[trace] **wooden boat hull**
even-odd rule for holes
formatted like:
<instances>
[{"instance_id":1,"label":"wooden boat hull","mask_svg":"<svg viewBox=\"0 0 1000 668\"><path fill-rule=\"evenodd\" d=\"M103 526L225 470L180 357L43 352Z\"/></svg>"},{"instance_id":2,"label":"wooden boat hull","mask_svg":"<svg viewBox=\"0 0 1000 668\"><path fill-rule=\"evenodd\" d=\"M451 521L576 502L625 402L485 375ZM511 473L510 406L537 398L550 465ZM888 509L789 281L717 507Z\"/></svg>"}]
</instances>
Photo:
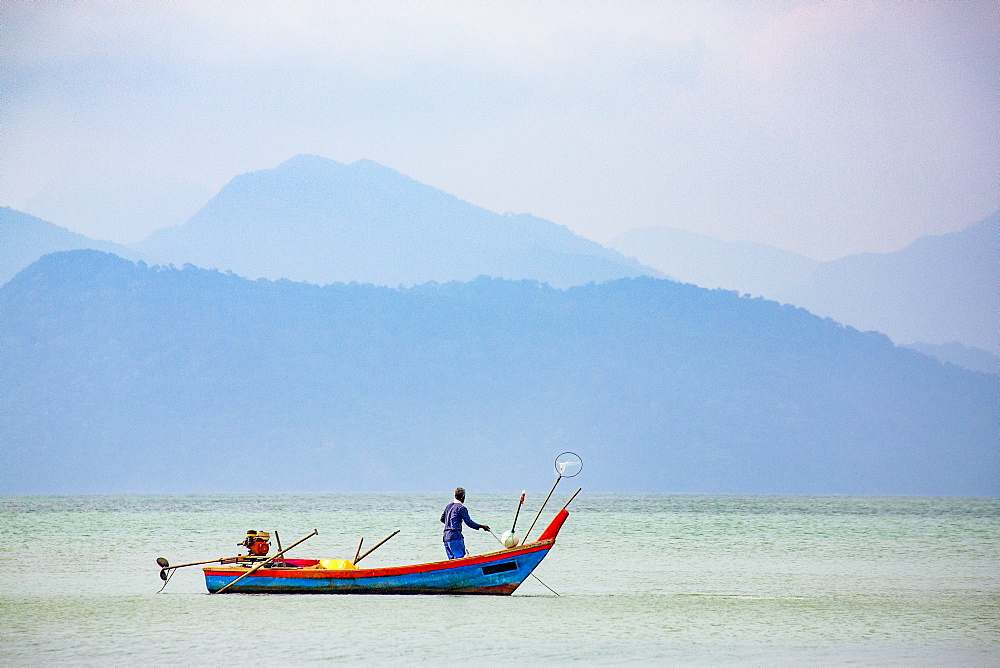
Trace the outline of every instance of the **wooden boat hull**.
<instances>
[{"instance_id":1,"label":"wooden boat hull","mask_svg":"<svg viewBox=\"0 0 1000 668\"><path fill-rule=\"evenodd\" d=\"M568 513L563 509L538 540L523 546L460 559L402 566L364 569L328 570L312 567L318 560L287 560L292 563L307 566L295 568L270 567L261 569L225 589L224 593L312 594L397 594L401 595L444 594L511 595L547 555ZM204 568L207 587L210 593L216 592L246 573L249 568L238 566Z\"/></svg>"}]
</instances>

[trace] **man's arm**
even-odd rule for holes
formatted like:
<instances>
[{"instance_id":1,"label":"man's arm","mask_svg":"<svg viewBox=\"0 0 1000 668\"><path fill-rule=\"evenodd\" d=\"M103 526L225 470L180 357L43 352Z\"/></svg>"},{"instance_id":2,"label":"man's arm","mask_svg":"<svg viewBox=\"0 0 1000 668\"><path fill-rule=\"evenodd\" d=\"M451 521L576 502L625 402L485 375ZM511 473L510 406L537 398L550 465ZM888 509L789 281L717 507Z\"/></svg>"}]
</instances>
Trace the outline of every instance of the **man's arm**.
<instances>
[{"instance_id":1,"label":"man's arm","mask_svg":"<svg viewBox=\"0 0 1000 668\"><path fill-rule=\"evenodd\" d=\"M489 525L481 525L473 521L470 516L466 507L464 505L460 512L460 516L463 521L471 528L475 530L481 529L489 531Z\"/></svg>"}]
</instances>

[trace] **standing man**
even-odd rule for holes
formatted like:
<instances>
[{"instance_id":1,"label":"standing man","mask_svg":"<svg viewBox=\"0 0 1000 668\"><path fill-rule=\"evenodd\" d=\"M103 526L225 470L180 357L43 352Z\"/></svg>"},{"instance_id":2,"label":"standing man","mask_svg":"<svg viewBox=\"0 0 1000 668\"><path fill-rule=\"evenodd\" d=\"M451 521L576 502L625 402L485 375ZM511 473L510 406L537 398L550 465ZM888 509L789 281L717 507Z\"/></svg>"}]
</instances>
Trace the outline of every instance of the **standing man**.
<instances>
[{"instance_id":1,"label":"standing man","mask_svg":"<svg viewBox=\"0 0 1000 668\"><path fill-rule=\"evenodd\" d=\"M441 517L441 522L445 524L443 539L448 559L455 559L467 556L462 531L462 522L474 530L481 529L489 531L490 527L486 525L481 525L471 520L468 510L464 505L465 497L465 489L459 486L455 491L454 501L446 507Z\"/></svg>"}]
</instances>

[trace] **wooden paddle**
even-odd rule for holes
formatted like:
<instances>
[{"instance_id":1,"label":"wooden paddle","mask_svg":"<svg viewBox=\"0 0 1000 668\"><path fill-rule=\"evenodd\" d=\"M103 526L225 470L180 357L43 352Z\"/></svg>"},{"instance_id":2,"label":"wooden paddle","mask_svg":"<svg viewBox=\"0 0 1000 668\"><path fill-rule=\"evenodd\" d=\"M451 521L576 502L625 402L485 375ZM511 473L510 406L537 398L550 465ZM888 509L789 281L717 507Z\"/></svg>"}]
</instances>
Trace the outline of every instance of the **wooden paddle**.
<instances>
[{"instance_id":1,"label":"wooden paddle","mask_svg":"<svg viewBox=\"0 0 1000 668\"><path fill-rule=\"evenodd\" d=\"M314 529L314 531L273 556L255 566L242 575L214 592L209 593L214 594L221 593L234 584L272 562L279 557L283 556L286 552L315 535L318 535L318 531Z\"/></svg>"},{"instance_id":2,"label":"wooden paddle","mask_svg":"<svg viewBox=\"0 0 1000 668\"><path fill-rule=\"evenodd\" d=\"M371 548L359 557L355 559L354 564L356 564L362 559L366 556L371 553L383 544L400 532L400 530L396 530L391 534ZM359 548L360 550L360 543Z\"/></svg>"}]
</instances>

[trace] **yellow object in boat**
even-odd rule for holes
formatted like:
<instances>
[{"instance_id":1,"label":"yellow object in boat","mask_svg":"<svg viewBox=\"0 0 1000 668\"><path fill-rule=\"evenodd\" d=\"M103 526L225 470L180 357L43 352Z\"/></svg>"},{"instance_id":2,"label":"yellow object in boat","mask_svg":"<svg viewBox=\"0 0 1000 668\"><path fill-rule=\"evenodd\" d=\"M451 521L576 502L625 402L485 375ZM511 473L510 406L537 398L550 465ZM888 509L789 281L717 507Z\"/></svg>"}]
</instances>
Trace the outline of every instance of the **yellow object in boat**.
<instances>
[{"instance_id":1,"label":"yellow object in boat","mask_svg":"<svg viewBox=\"0 0 1000 668\"><path fill-rule=\"evenodd\" d=\"M344 570L357 569L358 567L349 560L343 559L323 559L314 567L325 570Z\"/></svg>"}]
</instances>

